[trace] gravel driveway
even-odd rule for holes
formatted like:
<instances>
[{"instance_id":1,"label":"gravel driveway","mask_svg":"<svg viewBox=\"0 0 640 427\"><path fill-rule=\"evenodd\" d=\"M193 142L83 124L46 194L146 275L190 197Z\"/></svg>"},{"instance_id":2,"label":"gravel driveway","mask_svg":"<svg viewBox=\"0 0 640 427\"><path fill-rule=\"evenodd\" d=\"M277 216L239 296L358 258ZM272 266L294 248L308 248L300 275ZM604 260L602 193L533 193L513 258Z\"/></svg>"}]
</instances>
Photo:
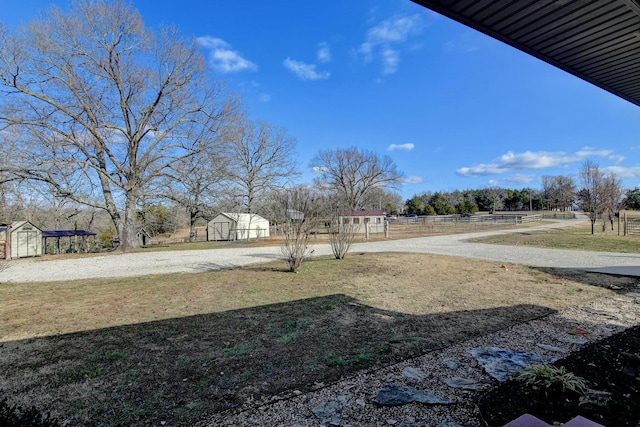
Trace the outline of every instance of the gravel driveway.
<instances>
[{"instance_id":1,"label":"gravel driveway","mask_svg":"<svg viewBox=\"0 0 640 427\"><path fill-rule=\"evenodd\" d=\"M184 272L200 272L269 261L282 258L279 247L255 247L202 250L112 254L73 259L37 258L22 259L11 261L8 268L0 273L0 282L33 282L56 281L109 277L125 277ZM640 276L640 254L594 252L495 245L464 242L469 238L518 232L522 229L511 229L472 233L353 244L352 252L401 252L424 253L458 256L488 260L504 263L514 263L545 267L575 268L610 273ZM571 225L583 219L546 224L526 229L529 231ZM331 251L328 243L313 246L314 255L330 255Z\"/></svg>"}]
</instances>

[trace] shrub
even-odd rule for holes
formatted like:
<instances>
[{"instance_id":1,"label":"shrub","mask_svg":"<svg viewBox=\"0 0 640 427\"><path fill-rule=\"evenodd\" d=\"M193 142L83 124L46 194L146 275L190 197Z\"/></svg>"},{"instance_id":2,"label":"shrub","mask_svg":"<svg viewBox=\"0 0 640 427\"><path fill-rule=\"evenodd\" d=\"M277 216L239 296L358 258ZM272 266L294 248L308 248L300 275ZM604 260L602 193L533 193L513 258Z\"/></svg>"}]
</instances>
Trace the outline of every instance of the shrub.
<instances>
[{"instance_id":1,"label":"shrub","mask_svg":"<svg viewBox=\"0 0 640 427\"><path fill-rule=\"evenodd\" d=\"M62 427L62 425L48 413L43 415L37 408L33 407L25 409L16 404L10 404L5 396L4 398L0 399L0 426L7 427Z\"/></svg>"},{"instance_id":2,"label":"shrub","mask_svg":"<svg viewBox=\"0 0 640 427\"><path fill-rule=\"evenodd\" d=\"M582 378L568 371L563 367L556 367L551 365L539 364L533 364L513 374L512 378L521 381L537 390L542 390L547 395L555 393L564 393L568 391L580 394L585 394L587 390L587 382Z\"/></svg>"},{"instance_id":3,"label":"shrub","mask_svg":"<svg viewBox=\"0 0 640 427\"><path fill-rule=\"evenodd\" d=\"M117 236L116 235L116 231L112 228L106 228L99 231L97 236L97 240L98 240L102 248L112 248L112 239Z\"/></svg>"}]
</instances>

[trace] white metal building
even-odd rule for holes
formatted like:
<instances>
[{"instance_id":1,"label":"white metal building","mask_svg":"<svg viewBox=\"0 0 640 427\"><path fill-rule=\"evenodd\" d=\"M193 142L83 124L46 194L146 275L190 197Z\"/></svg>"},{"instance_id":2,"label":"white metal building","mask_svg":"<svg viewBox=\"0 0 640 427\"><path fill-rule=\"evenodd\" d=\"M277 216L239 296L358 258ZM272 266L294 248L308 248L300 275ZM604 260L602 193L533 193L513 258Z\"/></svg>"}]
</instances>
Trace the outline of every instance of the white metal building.
<instances>
[{"instance_id":1,"label":"white metal building","mask_svg":"<svg viewBox=\"0 0 640 427\"><path fill-rule=\"evenodd\" d=\"M43 245L42 230L31 223L27 221L18 221L12 223L10 229L10 239L9 246L10 258L17 258L39 256L43 254Z\"/></svg>"},{"instance_id":2,"label":"white metal building","mask_svg":"<svg viewBox=\"0 0 640 427\"><path fill-rule=\"evenodd\" d=\"M266 219L256 214L240 213L220 213L207 223L207 241L230 240L239 240L257 238L269 237L269 221Z\"/></svg>"}]
</instances>

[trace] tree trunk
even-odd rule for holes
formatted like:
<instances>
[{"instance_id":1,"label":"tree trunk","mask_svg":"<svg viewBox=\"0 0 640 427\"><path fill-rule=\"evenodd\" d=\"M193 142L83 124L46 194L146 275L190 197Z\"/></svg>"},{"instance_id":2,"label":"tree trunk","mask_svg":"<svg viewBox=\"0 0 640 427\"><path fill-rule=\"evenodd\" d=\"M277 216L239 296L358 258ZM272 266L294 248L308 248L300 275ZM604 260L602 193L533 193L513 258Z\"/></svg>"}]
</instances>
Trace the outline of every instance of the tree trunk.
<instances>
[{"instance_id":1,"label":"tree trunk","mask_svg":"<svg viewBox=\"0 0 640 427\"><path fill-rule=\"evenodd\" d=\"M191 242L195 241L196 233L196 222L198 214L198 211L194 209L189 210L190 220L190 225L189 242Z\"/></svg>"},{"instance_id":2,"label":"tree trunk","mask_svg":"<svg viewBox=\"0 0 640 427\"><path fill-rule=\"evenodd\" d=\"M127 198L125 203L124 218L118 231L119 231L120 243L119 250L125 252L139 247L139 243L136 234L136 223L137 213L136 209L137 201L137 196L131 192L126 193Z\"/></svg>"}]
</instances>

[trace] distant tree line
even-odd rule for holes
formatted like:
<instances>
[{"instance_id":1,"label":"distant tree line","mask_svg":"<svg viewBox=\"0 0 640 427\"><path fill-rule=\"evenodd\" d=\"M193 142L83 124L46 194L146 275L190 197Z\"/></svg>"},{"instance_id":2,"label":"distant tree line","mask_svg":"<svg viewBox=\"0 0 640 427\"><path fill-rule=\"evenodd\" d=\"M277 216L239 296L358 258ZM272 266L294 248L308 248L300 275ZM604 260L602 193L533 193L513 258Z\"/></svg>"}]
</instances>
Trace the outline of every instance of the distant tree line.
<instances>
[{"instance_id":1,"label":"distant tree line","mask_svg":"<svg viewBox=\"0 0 640 427\"><path fill-rule=\"evenodd\" d=\"M614 220L617 212L622 209L640 210L640 189L623 189L620 179L613 173L607 173L592 161L585 161L576 178L572 176L544 176L541 180L541 189L528 188L514 189L495 187L488 187L481 189L455 190L450 192L427 192L417 195L405 201L405 210L406 214L431 215L471 214L481 211L485 212L506 211L539 211L543 210L560 211L582 210L590 217L593 232L596 220L603 219L603 228L607 222L613 230Z\"/></svg>"}]
</instances>

